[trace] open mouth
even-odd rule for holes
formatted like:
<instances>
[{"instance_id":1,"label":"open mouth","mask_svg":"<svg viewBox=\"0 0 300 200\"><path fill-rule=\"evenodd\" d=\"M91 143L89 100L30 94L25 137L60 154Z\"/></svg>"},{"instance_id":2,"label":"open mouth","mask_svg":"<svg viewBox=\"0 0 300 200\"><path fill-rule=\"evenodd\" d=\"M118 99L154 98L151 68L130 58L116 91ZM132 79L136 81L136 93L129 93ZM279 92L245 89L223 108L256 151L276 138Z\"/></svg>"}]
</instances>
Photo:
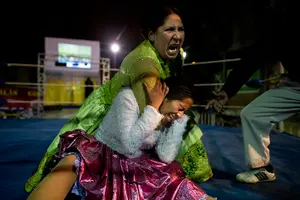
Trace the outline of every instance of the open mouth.
<instances>
[{"instance_id":1,"label":"open mouth","mask_svg":"<svg viewBox=\"0 0 300 200\"><path fill-rule=\"evenodd\" d=\"M178 52L180 48L180 45L178 44L170 44L168 48L168 54L171 55L176 55Z\"/></svg>"},{"instance_id":2,"label":"open mouth","mask_svg":"<svg viewBox=\"0 0 300 200\"><path fill-rule=\"evenodd\" d=\"M175 120L176 119L176 115L174 114L169 114L167 115L170 119L171 120Z\"/></svg>"}]
</instances>

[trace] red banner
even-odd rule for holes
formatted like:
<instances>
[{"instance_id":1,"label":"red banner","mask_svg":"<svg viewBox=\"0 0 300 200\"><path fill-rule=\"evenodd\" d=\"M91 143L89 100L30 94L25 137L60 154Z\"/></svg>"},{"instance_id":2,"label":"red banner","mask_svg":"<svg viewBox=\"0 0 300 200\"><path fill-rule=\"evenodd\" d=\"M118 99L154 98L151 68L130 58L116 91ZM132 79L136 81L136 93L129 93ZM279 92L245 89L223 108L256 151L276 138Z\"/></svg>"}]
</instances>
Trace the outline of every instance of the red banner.
<instances>
[{"instance_id":1,"label":"red banner","mask_svg":"<svg viewBox=\"0 0 300 200\"><path fill-rule=\"evenodd\" d=\"M8 102L6 104L2 105L2 107L9 108L22 108L27 109L28 107L32 107L32 105L37 99L37 89L35 88L15 87L10 87L6 86L8 87L0 87L0 99L4 99ZM23 101L29 101L27 102L21 102Z\"/></svg>"}]
</instances>

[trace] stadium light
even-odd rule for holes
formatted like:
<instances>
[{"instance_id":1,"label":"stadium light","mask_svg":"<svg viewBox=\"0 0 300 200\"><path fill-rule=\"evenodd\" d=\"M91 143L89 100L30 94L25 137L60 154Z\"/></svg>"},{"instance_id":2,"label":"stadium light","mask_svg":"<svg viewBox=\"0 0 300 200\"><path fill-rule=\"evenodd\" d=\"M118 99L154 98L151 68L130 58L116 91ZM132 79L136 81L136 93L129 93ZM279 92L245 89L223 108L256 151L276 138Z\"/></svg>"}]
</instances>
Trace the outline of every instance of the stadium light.
<instances>
[{"instance_id":1,"label":"stadium light","mask_svg":"<svg viewBox=\"0 0 300 200\"><path fill-rule=\"evenodd\" d=\"M111 46L111 50L113 53L117 53L120 49L120 47L117 43L113 43Z\"/></svg>"}]
</instances>

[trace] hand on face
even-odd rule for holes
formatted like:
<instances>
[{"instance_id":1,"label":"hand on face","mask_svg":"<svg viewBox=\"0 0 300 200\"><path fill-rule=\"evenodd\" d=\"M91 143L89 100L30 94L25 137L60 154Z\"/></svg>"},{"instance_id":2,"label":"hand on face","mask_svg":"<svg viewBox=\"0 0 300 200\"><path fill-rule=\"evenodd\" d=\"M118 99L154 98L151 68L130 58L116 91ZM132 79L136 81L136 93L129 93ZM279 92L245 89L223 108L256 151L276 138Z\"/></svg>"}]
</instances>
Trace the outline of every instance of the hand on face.
<instances>
[{"instance_id":1,"label":"hand on face","mask_svg":"<svg viewBox=\"0 0 300 200\"><path fill-rule=\"evenodd\" d=\"M213 93L215 97L214 99L210 100L207 104L205 108L207 110L212 107L213 107L215 111L219 113L223 113L224 109L224 105L228 102L228 97L226 92L225 91L222 91L218 92L213 92Z\"/></svg>"},{"instance_id":2,"label":"hand on face","mask_svg":"<svg viewBox=\"0 0 300 200\"><path fill-rule=\"evenodd\" d=\"M149 101L149 105L150 105L156 109L156 110L160 110L159 109L161 105L164 100L164 99L168 92L168 88L166 84L167 83L161 83L160 79L157 79L156 83L153 89L151 89L145 84L144 84L146 92L147 92Z\"/></svg>"}]
</instances>

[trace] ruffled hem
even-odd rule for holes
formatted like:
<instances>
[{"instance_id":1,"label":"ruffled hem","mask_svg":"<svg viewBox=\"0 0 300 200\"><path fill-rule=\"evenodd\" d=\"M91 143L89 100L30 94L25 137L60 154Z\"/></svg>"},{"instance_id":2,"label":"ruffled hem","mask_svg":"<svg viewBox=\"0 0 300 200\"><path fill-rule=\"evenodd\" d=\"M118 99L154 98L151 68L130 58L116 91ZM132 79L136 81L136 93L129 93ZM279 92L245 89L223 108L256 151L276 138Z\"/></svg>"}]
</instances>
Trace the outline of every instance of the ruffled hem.
<instances>
[{"instance_id":1,"label":"ruffled hem","mask_svg":"<svg viewBox=\"0 0 300 200\"><path fill-rule=\"evenodd\" d=\"M198 200L206 194L199 186L184 177L184 173L178 162L174 162L170 164L164 163L146 153L138 158L128 158L115 152L104 144L96 140L94 136L88 135L84 132L80 130L76 130L71 132L66 133L61 136L61 150L59 154L61 159L64 155L74 154L78 157L75 162L76 170L78 177L77 183L75 183L72 189L72 193L78 195L83 199L137 199L141 200L150 199L166 199L170 200L179 199L183 199Z\"/></svg>"}]
</instances>

